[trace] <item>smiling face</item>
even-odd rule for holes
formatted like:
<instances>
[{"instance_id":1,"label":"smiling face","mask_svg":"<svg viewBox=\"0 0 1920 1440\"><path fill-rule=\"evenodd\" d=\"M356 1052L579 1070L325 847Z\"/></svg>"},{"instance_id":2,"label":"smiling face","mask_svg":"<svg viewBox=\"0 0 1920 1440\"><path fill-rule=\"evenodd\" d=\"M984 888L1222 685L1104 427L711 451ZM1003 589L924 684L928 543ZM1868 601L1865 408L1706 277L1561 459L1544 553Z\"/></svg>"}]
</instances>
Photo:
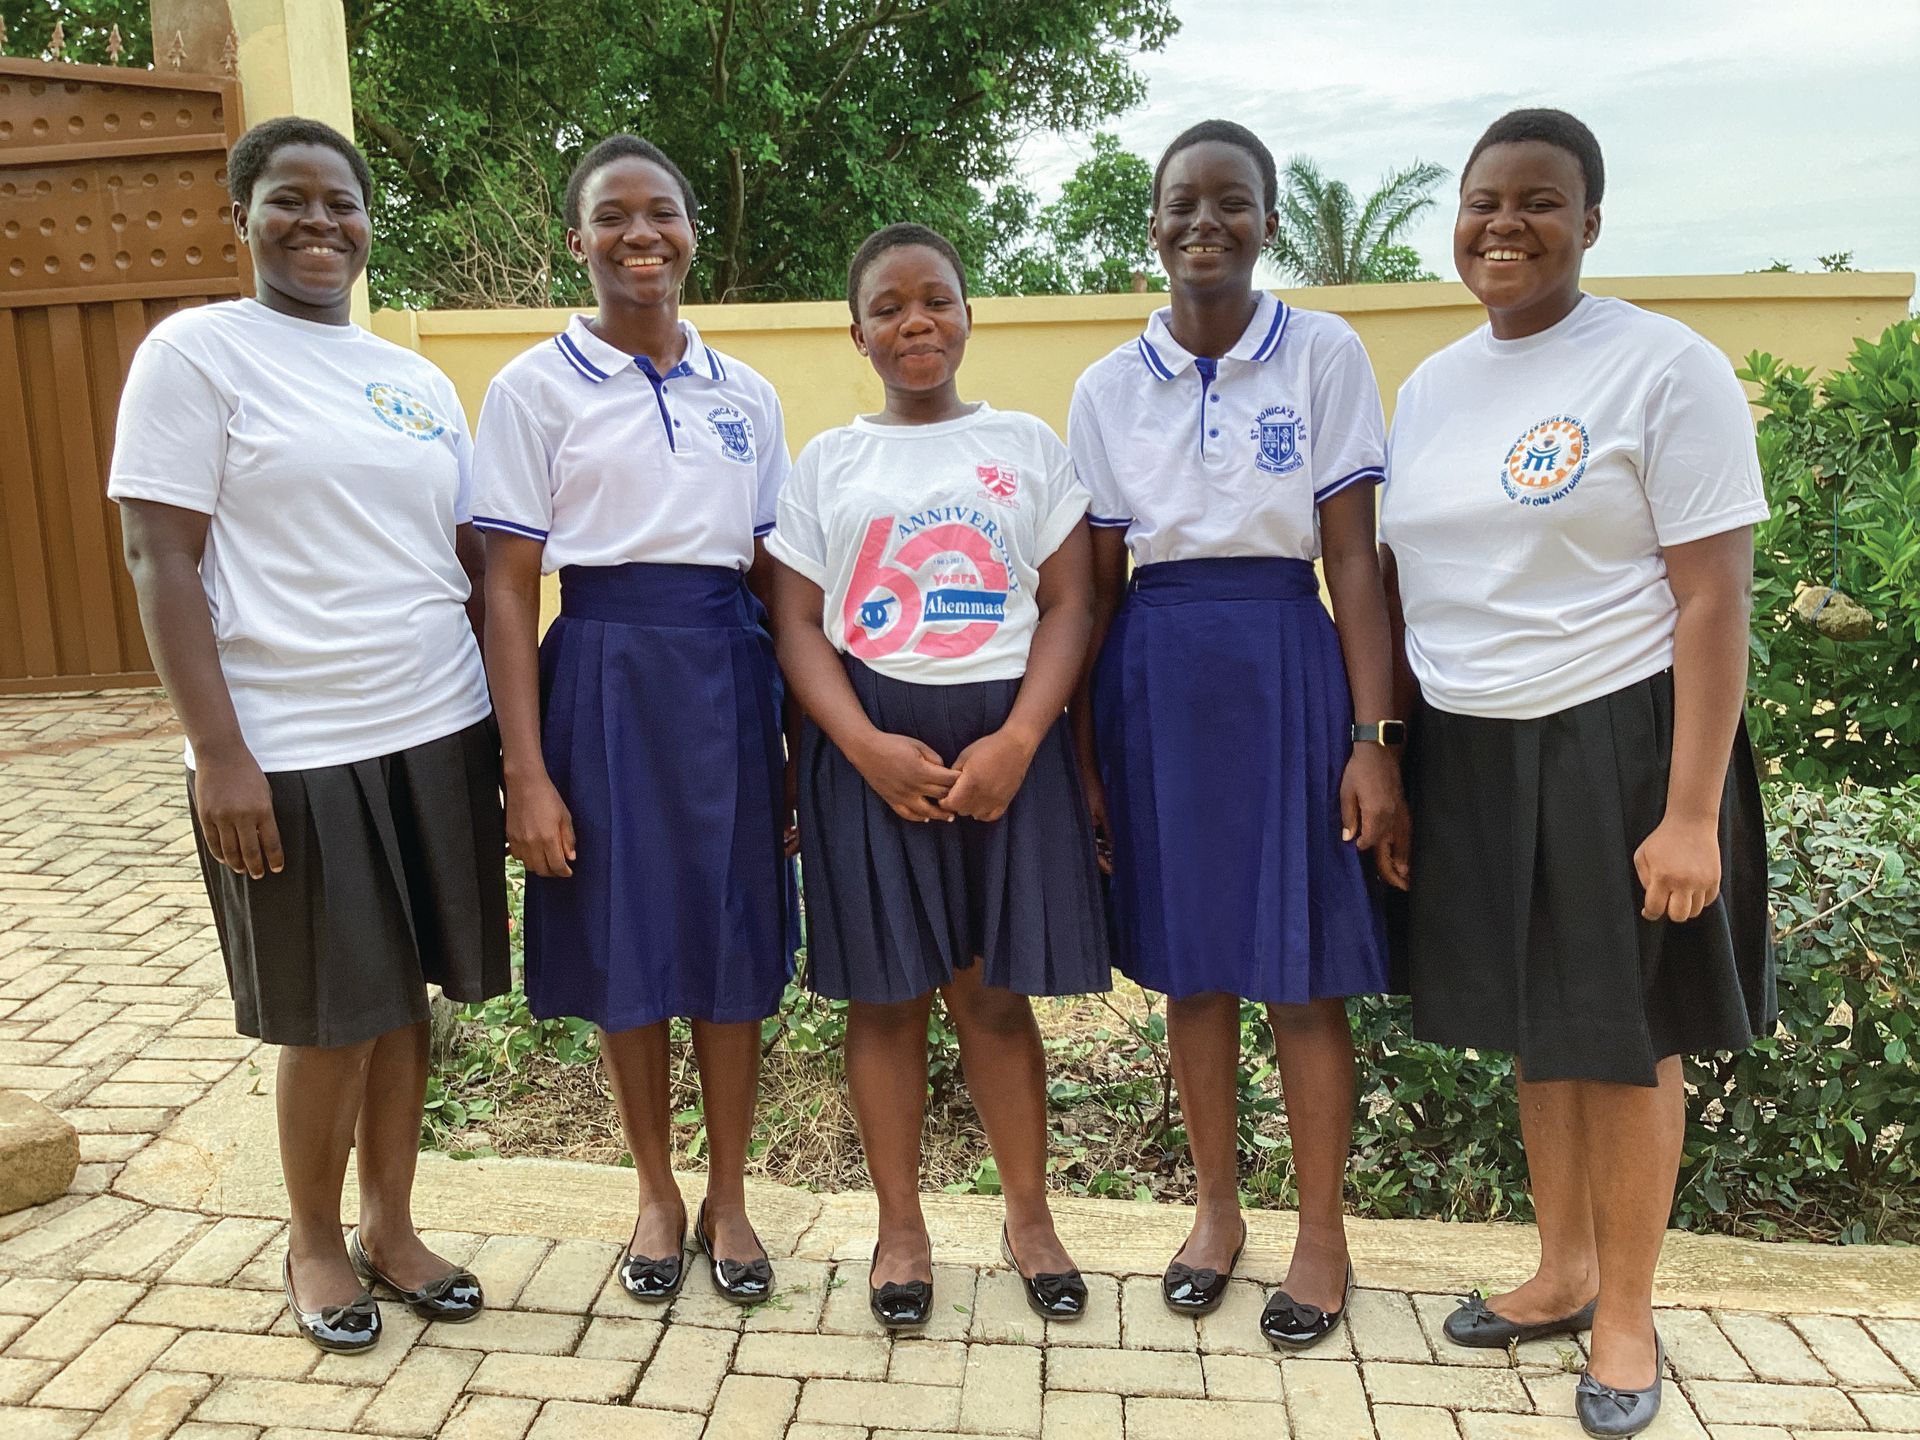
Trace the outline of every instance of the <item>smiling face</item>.
<instances>
[{"instance_id":1,"label":"smiling face","mask_svg":"<svg viewBox=\"0 0 1920 1440\"><path fill-rule=\"evenodd\" d=\"M924 396L953 387L971 329L971 309L965 300L959 275L944 255L926 245L898 245L877 255L859 279L858 320L850 328L855 345L868 358L890 394Z\"/></svg>"},{"instance_id":2,"label":"smiling face","mask_svg":"<svg viewBox=\"0 0 1920 1440\"><path fill-rule=\"evenodd\" d=\"M1489 145L1473 162L1463 177L1454 233L1454 259L1462 281L1487 308L1497 338L1517 338L1547 328L1570 312L1579 299L1582 256L1600 234L1600 208L1586 205L1584 177L1577 157L1557 145L1532 140Z\"/></svg>"},{"instance_id":3,"label":"smiling face","mask_svg":"<svg viewBox=\"0 0 1920 1440\"><path fill-rule=\"evenodd\" d=\"M1174 289L1190 291L1244 291L1250 288L1253 270L1260 251L1276 232L1277 218L1265 205L1261 172L1253 156L1235 144L1212 140L1190 145L1170 157L1162 174L1158 199L1151 223L1151 238Z\"/></svg>"},{"instance_id":4,"label":"smiling face","mask_svg":"<svg viewBox=\"0 0 1920 1440\"><path fill-rule=\"evenodd\" d=\"M248 203L233 205L235 230L249 249L256 277L257 298L268 307L297 317L338 324L348 320L351 287L367 266L371 229L360 184L346 158L327 145L289 143L274 151L256 180Z\"/></svg>"},{"instance_id":5,"label":"smiling face","mask_svg":"<svg viewBox=\"0 0 1920 1440\"><path fill-rule=\"evenodd\" d=\"M567 232L569 252L587 265L597 301L603 310L622 306L645 307L674 304L695 255L693 226L680 185L670 172L652 161L625 155L602 166L589 177L581 193L580 227Z\"/></svg>"}]
</instances>

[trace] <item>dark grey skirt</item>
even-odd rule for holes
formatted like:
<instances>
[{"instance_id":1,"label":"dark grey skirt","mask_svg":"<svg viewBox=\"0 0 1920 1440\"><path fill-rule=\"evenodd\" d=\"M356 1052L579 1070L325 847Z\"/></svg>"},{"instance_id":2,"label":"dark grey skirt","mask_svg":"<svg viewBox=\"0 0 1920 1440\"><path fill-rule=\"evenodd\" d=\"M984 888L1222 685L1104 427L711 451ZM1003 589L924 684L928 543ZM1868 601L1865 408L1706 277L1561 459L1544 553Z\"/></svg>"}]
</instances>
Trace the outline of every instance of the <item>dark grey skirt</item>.
<instances>
[{"instance_id":1,"label":"dark grey skirt","mask_svg":"<svg viewBox=\"0 0 1920 1440\"><path fill-rule=\"evenodd\" d=\"M1737 1050L1771 1029L1777 1016L1763 817L1756 770L1744 724L1735 737L1720 810L1721 896L1697 918L1684 924L1644 920L1633 854L1664 815L1672 743L1673 677L1667 672L1546 718L1518 721L1459 716L1421 705L1412 726L1405 766L1413 832L1412 895L1389 915L1399 975L1411 982L1414 1034L1445 1046L1512 1051L1529 1080L1577 1079L1653 1085L1656 1062L1669 1056Z\"/></svg>"},{"instance_id":2,"label":"dark grey skirt","mask_svg":"<svg viewBox=\"0 0 1920 1440\"><path fill-rule=\"evenodd\" d=\"M952 982L955 971L980 961L985 984L1031 996L1108 991L1111 955L1090 819L1064 715L1048 733L1005 814L997 821L915 822L896 816L833 742L809 722L802 738L799 813L808 940L807 984L827 997L885 1004L910 1000ZM881 730L919 738L949 763L969 744L1004 724L1020 688L1017 680L922 686L889 678L849 657L846 671L867 714Z\"/></svg>"},{"instance_id":3,"label":"dark grey skirt","mask_svg":"<svg viewBox=\"0 0 1920 1440\"><path fill-rule=\"evenodd\" d=\"M510 980L497 731L491 716L459 732L386 756L355 763L267 774L286 861L284 870L255 881L214 861L192 807L192 772L188 772L189 812L233 996L238 1032L275 1044L332 1047L356 1044L429 1018L425 985L437 983L452 1000L472 1003L507 991Z\"/></svg>"}]
</instances>

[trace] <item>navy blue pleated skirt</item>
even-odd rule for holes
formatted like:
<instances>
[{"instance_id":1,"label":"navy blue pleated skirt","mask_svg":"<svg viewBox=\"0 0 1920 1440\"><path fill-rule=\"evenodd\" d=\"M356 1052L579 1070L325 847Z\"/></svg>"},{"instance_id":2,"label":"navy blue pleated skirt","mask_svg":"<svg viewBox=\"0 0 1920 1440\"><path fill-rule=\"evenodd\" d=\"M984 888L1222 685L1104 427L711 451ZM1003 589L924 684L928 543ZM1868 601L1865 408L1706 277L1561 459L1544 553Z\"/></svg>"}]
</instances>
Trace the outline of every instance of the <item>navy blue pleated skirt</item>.
<instances>
[{"instance_id":1,"label":"navy blue pleated skirt","mask_svg":"<svg viewBox=\"0 0 1920 1440\"><path fill-rule=\"evenodd\" d=\"M833 742L809 721L802 742L799 800L809 939L808 985L827 997L882 1004L907 1001L952 982L955 971L980 962L984 984L1031 996L1108 991L1111 958L1090 818L1064 716L1048 731L1007 811L996 821L915 822L898 817ZM882 730L918 738L949 763L969 744L1004 725L1020 688L1018 679L934 686L899 681L848 657L846 671L868 717Z\"/></svg>"},{"instance_id":2,"label":"navy blue pleated skirt","mask_svg":"<svg viewBox=\"0 0 1920 1440\"><path fill-rule=\"evenodd\" d=\"M1266 1003L1290 1004L1386 990L1388 965L1372 863L1340 837L1339 787L1351 747L1351 701L1337 633L1321 602L1312 565L1292 558L1236 557L1158 563L1139 568L1103 646L1093 679L1096 734L1113 847L1113 906L1119 967L1140 985L1179 998L1219 991Z\"/></svg>"},{"instance_id":3,"label":"navy blue pleated skirt","mask_svg":"<svg viewBox=\"0 0 1920 1440\"><path fill-rule=\"evenodd\" d=\"M763 1019L777 1010L792 963L797 916L790 864L783 855L784 799L780 682L763 610L735 569L688 564L563 568L561 612L540 644L544 763L573 817L577 854L571 878L527 877L525 988L537 1017L580 1016L614 1032L678 1016L724 1023Z\"/></svg>"}]
</instances>

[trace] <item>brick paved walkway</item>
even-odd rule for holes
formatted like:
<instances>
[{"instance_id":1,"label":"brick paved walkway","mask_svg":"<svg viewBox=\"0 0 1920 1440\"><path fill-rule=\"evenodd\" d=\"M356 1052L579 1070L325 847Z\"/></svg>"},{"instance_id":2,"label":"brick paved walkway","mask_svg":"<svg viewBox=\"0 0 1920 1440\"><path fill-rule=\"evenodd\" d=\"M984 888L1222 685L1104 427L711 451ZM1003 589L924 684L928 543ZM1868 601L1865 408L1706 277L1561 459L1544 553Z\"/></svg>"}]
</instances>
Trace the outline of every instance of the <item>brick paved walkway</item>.
<instances>
[{"instance_id":1,"label":"brick paved walkway","mask_svg":"<svg viewBox=\"0 0 1920 1440\"><path fill-rule=\"evenodd\" d=\"M220 964L191 857L177 745L153 694L0 701L0 1084L45 1098L82 1131L82 1167L72 1195L0 1220L0 1439L287 1440L326 1433L474 1439L852 1440L959 1435L1235 1440L1499 1440L1578 1436L1570 1405L1581 1354L1572 1342L1525 1345L1515 1354L1457 1351L1436 1340L1452 1287L1524 1273L1533 1241L1521 1227L1355 1226L1364 1279L1396 1287L1359 1291L1346 1329L1314 1357L1276 1361L1253 1329L1262 1290L1284 1258L1285 1217L1258 1217L1245 1280L1222 1311L1195 1326L1160 1307L1154 1271L1184 1224L1176 1213L1090 1201L1061 1206L1068 1243L1129 1273L1091 1275L1094 1313L1078 1326L1043 1326L1023 1308L1015 1279L991 1261L995 1202L940 1199L933 1209L941 1266L937 1318L924 1337L888 1342L864 1311L866 1199L756 1191L756 1211L780 1262L778 1299L748 1316L712 1298L698 1274L664 1318L641 1312L610 1282L629 1180L617 1172L513 1162L423 1164L422 1212L438 1248L479 1271L495 1309L470 1327L427 1327L389 1305L386 1340L370 1358L322 1357L290 1332L277 1288L283 1207L272 1183L269 1058L233 1035ZM1920 1258L1907 1251L1821 1251L1675 1237L1662 1292L1690 1300L1661 1318L1675 1377L1656 1436L1754 1440L1920 1433Z\"/></svg>"}]
</instances>

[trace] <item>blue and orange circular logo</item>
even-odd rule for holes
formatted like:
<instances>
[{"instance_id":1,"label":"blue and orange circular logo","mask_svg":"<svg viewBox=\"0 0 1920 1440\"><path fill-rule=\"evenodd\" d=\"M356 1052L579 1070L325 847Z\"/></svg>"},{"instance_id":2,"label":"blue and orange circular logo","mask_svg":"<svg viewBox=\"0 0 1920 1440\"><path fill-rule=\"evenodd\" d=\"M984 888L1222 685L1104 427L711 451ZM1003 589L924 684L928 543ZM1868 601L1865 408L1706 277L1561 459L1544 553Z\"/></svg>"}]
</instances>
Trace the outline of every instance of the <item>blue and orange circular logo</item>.
<instances>
[{"instance_id":1,"label":"blue and orange circular logo","mask_svg":"<svg viewBox=\"0 0 1920 1440\"><path fill-rule=\"evenodd\" d=\"M379 418L391 428L418 440L427 441L436 439L446 432L446 423L420 397L404 387L387 382L372 382L365 387L365 394Z\"/></svg>"},{"instance_id":2,"label":"blue and orange circular logo","mask_svg":"<svg viewBox=\"0 0 1920 1440\"><path fill-rule=\"evenodd\" d=\"M1545 506L1563 498L1577 486L1587 466L1591 447L1587 429L1578 418L1558 414L1536 424L1526 431L1508 451L1499 478L1508 498L1528 506Z\"/></svg>"}]
</instances>

